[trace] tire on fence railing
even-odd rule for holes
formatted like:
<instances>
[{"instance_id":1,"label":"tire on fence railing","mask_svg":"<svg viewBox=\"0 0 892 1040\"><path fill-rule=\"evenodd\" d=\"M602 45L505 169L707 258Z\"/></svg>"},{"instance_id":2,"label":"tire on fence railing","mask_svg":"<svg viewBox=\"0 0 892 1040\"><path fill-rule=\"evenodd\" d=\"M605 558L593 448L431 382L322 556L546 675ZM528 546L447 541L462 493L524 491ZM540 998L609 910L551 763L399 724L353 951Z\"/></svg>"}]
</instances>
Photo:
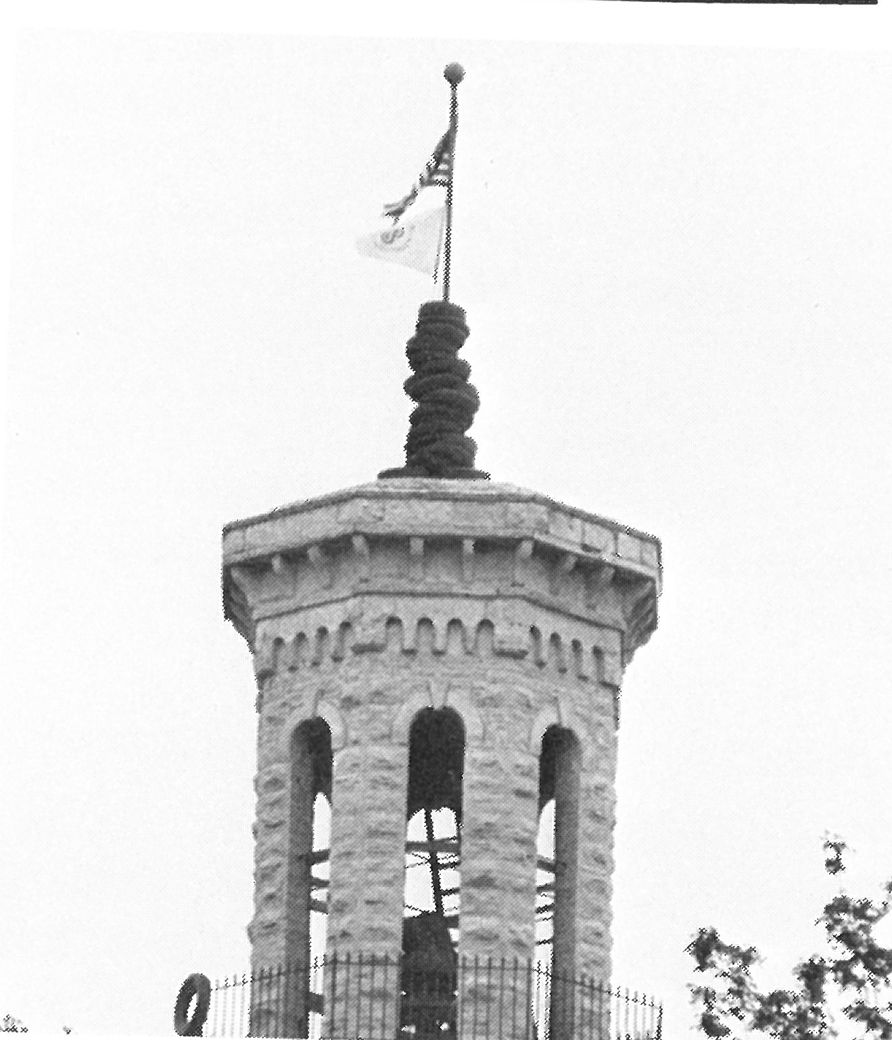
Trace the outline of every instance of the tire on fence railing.
<instances>
[{"instance_id":1,"label":"tire on fence railing","mask_svg":"<svg viewBox=\"0 0 892 1040\"><path fill-rule=\"evenodd\" d=\"M178 1036L202 1036L209 1009L211 988L210 980L202 973L193 973L186 978L180 989L176 1000L174 1012L174 1026ZM187 1017L194 998L195 1004L191 1017Z\"/></svg>"}]
</instances>

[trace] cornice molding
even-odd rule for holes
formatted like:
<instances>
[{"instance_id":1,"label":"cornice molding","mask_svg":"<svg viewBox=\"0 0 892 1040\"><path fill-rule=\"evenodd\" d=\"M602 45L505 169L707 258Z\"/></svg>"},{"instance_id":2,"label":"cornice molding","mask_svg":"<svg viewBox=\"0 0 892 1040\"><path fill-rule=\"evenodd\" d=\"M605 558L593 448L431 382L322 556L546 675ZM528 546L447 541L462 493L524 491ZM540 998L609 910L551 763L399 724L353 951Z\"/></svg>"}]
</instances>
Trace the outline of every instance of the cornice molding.
<instances>
[{"instance_id":1,"label":"cornice molding","mask_svg":"<svg viewBox=\"0 0 892 1040\"><path fill-rule=\"evenodd\" d=\"M407 601L442 601L434 613L450 612L470 631L487 616L500 631L499 654L526 654L525 638L517 624L504 625L506 614L542 611L560 615L567 623L615 628L622 635L622 667L656 628L661 578L660 543L651 536L513 486L472 481L406 479L359 486L226 526L223 544L224 612L254 649L259 629L275 618L341 612L340 624L349 605L370 596L392 601L397 614L412 614ZM308 619L293 626L316 631ZM481 601L492 605L481 613Z\"/></svg>"}]
</instances>

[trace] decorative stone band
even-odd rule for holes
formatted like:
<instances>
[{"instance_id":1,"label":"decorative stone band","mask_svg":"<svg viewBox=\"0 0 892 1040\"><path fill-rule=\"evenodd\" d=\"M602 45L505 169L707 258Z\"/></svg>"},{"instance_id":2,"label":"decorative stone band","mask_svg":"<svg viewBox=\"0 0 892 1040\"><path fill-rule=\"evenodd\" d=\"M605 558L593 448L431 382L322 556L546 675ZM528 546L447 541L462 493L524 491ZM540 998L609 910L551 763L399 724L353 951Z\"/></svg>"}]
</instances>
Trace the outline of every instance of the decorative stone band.
<instances>
[{"instance_id":1,"label":"decorative stone band","mask_svg":"<svg viewBox=\"0 0 892 1040\"><path fill-rule=\"evenodd\" d=\"M435 615L435 651L444 652L450 624L462 626L460 638L468 653L478 640L477 627L486 620L495 627L494 652L501 656L526 656L531 630L542 625L523 624L532 606L562 617L573 627L596 625L623 635L619 651L623 667L656 627L656 578L622 563L566 553L558 555L534 538L488 545L486 568L476 562L470 539L440 540L436 548L439 566L425 570L424 539L414 537L378 546L389 563L376 568L370 537L363 535L323 547L313 546L304 553L278 554L229 567L226 572L226 612L257 653L259 623L299 612L306 645L294 646L299 658L318 663L319 654L379 649L384 643L386 614L362 604L383 598L393 602L410 596L421 612L415 626L428 612ZM338 631L349 617L356 617L349 634ZM573 647L575 636L568 636L566 653L579 655ZM325 634L330 650L316 646Z\"/></svg>"},{"instance_id":2,"label":"decorative stone band","mask_svg":"<svg viewBox=\"0 0 892 1040\"><path fill-rule=\"evenodd\" d=\"M614 687L620 686L622 663L621 634L611 629L599 629L597 645L591 645L591 631L569 639L556 632L544 633L535 625L505 634L486 616L472 626L455 617L439 627L425 617L406 623L398 617L379 618L373 629L367 626L356 627L348 621L343 621L335 628L306 626L293 635L268 637L257 642L254 649L254 670L260 683L277 674L323 671L357 654L376 653L394 653L418 657L422 655L483 658L502 657L524 659L537 669Z\"/></svg>"}]
</instances>

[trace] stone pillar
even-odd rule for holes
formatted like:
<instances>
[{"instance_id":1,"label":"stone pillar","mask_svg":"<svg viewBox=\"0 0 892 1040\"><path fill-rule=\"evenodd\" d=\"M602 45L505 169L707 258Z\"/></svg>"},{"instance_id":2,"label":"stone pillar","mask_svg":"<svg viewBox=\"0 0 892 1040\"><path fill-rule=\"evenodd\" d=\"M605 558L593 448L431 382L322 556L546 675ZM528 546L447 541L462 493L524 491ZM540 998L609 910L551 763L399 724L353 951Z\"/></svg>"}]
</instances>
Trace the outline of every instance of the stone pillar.
<instances>
[{"instance_id":1,"label":"stone pillar","mask_svg":"<svg viewBox=\"0 0 892 1040\"><path fill-rule=\"evenodd\" d=\"M572 1040L578 1003L577 984L577 917L580 892L580 798L581 750L576 735L564 729L555 757L555 859L552 980L550 1017L551 1021L550 1040Z\"/></svg>"},{"instance_id":2,"label":"stone pillar","mask_svg":"<svg viewBox=\"0 0 892 1040\"><path fill-rule=\"evenodd\" d=\"M312 758L305 726L298 728L291 741L290 842L287 880L286 935L285 943L287 980L283 1013L284 1036L308 1037L308 1004L310 961L310 922L314 808L315 793Z\"/></svg>"},{"instance_id":3,"label":"stone pillar","mask_svg":"<svg viewBox=\"0 0 892 1040\"><path fill-rule=\"evenodd\" d=\"M407 764L407 747L401 743L352 743L334 754L331 845L331 863L326 974L326 1036L397 1036L398 1029L399 976L403 918Z\"/></svg>"},{"instance_id":4,"label":"stone pillar","mask_svg":"<svg viewBox=\"0 0 892 1040\"><path fill-rule=\"evenodd\" d=\"M616 750L616 734L603 727L603 746L586 749L581 777L581 808L579 820L579 839L580 851L578 871L576 971L594 980L607 983L611 975L610 941L611 929L611 913L610 904L612 888Z\"/></svg>"},{"instance_id":5,"label":"stone pillar","mask_svg":"<svg viewBox=\"0 0 892 1040\"><path fill-rule=\"evenodd\" d=\"M254 915L249 927L249 935L252 945L252 968L282 964L286 957L287 884L286 879L288 866L290 781L288 763L275 762L262 767L255 779L256 798Z\"/></svg>"},{"instance_id":6,"label":"stone pillar","mask_svg":"<svg viewBox=\"0 0 892 1040\"><path fill-rule=\"evenodd\" d=\"M459 1035L465 1040L496 1036L503 1040L529 1036L529 969L535 945L536 845L538 822L538 759L526 743L507 746L489 742L466 745L464 779L461 872Z\"/></svg>"},{"instance_id":7,"label":"stone pillar","mask_svg":"<svg viewBox=\"0 0 892 1040\"><path fill-rule=\"evenodd\" d=\"M250 930L252 941L252 972L256 977L252 987L250 1031L255 1036L307 1037L310 948L311 862L313 831L314 780L312 758L306 734L299 727L289 743L290 761L272 761L257 777L258 803L255 852L255 917Z\"/></svg>"},{"instance_id":8,"label":"stone pillar","mask_svg":"<svg viewBox=\"0 0 892 1040\"><path fill-rule=\"evenodd\" d=\"M250 1033L255 1036L272 1036L278 1032L282 1006L282 967L286 959L287 909L287 880L289 853L290 770L287 762L275 761L262 765L255 779L257 799L255 831L255 911L248 932L252 947L252 984L250 1018Z\"/></svg>"}]
</instances>

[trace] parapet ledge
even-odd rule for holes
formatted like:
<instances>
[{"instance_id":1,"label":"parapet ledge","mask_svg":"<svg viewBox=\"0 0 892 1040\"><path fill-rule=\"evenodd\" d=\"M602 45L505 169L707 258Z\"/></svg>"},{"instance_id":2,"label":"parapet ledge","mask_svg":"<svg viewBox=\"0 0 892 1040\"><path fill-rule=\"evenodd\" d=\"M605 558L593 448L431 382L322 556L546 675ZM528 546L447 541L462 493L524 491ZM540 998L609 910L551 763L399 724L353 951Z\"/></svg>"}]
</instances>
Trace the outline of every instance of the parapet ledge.
<instances>
[{"instance_id":1,"label":"parapet ledge","mask_svg":"<svg viewBox=\"0 0 892 1040\"><path fill-rule=\"evenodd\" d=\"M488 534L525 535L543 542L592 556L610 555L629 566L641 565L645 573L660 576L660 541L654 536L581 509L554 501L543 494L505 483L415 478L411 479L381 480L273 509L268 513L230 522L223 529L223 566L304 549L319 542L361 534L406 534L483 537Z\"/></svg>"}]
</instances>

